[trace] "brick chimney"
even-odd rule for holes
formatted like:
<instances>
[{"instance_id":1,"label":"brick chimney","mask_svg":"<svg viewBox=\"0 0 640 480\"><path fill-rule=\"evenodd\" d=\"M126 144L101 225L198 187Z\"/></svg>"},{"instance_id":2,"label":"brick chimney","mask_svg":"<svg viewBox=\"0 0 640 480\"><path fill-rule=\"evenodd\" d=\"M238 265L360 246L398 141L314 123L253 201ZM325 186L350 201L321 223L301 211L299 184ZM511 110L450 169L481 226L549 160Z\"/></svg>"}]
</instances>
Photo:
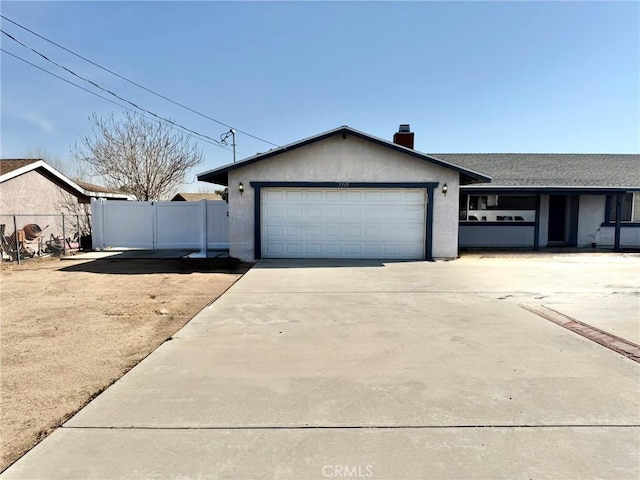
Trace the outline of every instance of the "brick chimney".
<instances>
[{"instance_id":1,"label":"brick chimney","mask_svg":"<svg viewBox=\"0 0 640 480\"><path fill-rule=\"evenodd\" d=\"M412 149L414 148L414 133L410 131L410 124L401 124L397 133L394 134L393 138L393 142L399 145Z\"/></svg>"}]
</instances>

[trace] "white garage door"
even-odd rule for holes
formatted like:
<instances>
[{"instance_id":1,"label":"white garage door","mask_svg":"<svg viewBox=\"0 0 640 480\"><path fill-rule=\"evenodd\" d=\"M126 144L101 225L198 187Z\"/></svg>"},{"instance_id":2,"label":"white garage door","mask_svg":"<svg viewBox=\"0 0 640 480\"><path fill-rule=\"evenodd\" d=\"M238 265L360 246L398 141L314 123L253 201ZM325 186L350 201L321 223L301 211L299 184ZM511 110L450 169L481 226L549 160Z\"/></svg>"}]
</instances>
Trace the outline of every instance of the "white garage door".
<instances>
[{"instance_id":1,"label":"white garage door","mask_svg":"<svg viewBox=\"0 0 640 480\"><path fill-rule=\"evenodd\" d=\"M426 208L426 191L421 189L291 188L264 188L262 197L261 216L262 256L266 258L364 258L387 259L424 259Z\"/></svg>"}]
</instances>

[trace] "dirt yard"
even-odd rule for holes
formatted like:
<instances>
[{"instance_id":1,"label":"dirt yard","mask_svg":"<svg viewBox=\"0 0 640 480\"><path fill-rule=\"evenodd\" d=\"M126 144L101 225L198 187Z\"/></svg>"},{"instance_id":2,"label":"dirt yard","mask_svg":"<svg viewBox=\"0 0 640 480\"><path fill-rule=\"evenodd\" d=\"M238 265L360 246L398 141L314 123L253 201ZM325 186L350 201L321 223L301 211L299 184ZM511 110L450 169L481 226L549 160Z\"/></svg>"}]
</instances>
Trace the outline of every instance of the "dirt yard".
<instances>
[{"instance_id":1,"label":"dirt yard","mask_svg":"<svg viewBox=\"0 0 640 480\"><path fill-rule=\"evenodd\" d=\"M170 337L200 310L218 297L236 281L251 266L242 264L234 265L213 259L155 260L116 260L108 259L88 261L50 259L39 261L30 261L20 266L3 263L0 277L1 297L1 342L0 369L1 417L0 421L1 441L0 472L4 469Z\"/></svg>"}]
</instances>

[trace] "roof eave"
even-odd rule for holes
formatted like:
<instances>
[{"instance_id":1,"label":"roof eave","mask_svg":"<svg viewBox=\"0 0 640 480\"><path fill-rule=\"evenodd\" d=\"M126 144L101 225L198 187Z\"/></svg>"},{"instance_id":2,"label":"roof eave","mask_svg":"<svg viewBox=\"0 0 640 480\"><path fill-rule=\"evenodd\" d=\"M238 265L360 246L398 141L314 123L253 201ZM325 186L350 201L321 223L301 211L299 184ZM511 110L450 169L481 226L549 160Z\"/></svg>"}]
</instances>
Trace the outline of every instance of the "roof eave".
<instances>
[{"instance_id":1,"label":"roof eave","mask_svg":"<svg viewBox=\"0 0 640 480\"><path fill-rule=\"evenodd\" d=\"M622 186L579 186L559 185L555 186L543 185L499 185L476 184L472 185L461 186L461 190L480 191L511 191L534 192L547 192L551 193L556 192L601 192L608 193L636 191L640 191L640 186L630 186L626 187Z\"/></svg>"},{"instance_id":2,"label":"roof eave","mask_svg":"<svg viewBox=\"0 0 640 480\"><path fill-rule=\"evenodd\" d=\"M435 164L458 172L461 176L461 183L464 179L465 184L478 182L485 183L491 181L491 177L485 175L428 155L417 151L359 131L347 126L343 126L324 133L304 139L288 145L276 148L267 152L250 157L240 162L229 164L197 175L197 179L200 181L228 186L228 172L294 149L331 137L338 134L350 134L362 139L367 140L385 147Z\"/></svg>"}]
</instances>

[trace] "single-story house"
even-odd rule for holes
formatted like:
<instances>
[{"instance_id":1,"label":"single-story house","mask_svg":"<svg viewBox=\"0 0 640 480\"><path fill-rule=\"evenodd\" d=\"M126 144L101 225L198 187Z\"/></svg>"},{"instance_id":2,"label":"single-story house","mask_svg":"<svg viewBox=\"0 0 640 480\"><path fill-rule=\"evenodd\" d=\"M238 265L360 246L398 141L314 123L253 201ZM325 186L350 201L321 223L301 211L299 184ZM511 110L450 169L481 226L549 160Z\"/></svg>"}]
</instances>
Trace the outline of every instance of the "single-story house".
<instances>
[{"instance_id":1,"label":"single-story house","mask_svg":"<svg viewBox=\"0 0 640 480\"><path fill-rule=\"evenodd\" d=\"M636 154L430 154L446 161L488 174L491 178L491 183L480 183L460 187L459 247L527 247L535 250L548 246L640 248L640 156Z\"/></svg>"},{"instance_id":2,"label":"single-story house","mask_svg":"<svg viewBox=\"0 0 640 480\"><path fill-rule=\"evenodd\" d=\"M172 197L170 201L187 201L192 202L204 200L216 201L220 201L224 199L218 194L214 193L191 193L181 192Z\"/></svg>"},{"instance_id":3,"label":"single-story house","mask_svg":"<svg viewBox=\"0 0 640 480\"><path fill-rule=\"evenodd\" d=\"M13 215L19 230L25 225L34 223L43 228L48 227L44 232L47 238L51 236L70 237L79 230L83 230L90 212L90 198L105 198L111 200L133 200L131 196L96 185L70 179L41 159L0 159L0 224L5 224L5 232L9 233L13 232ZM67 217L67 223L62 226L62 213Z\"/></svg>"},{"instance_id":4,"label":"single-story house","mask_svg":"<svg viewBox=\"0 0 640 480\"><path fill-rule=\"evenodd\" d=\"M426 259L455 258L458 253L458 196L460 186L490 182L489 177L481 173L417 151L413 149L414 134L404 124L391 142L345 126L287 145L199 175L197 180L228 186L230 255L245 260L265 258L361 258L384 259Z\"/></svg>"},{"instance_id":5,"label":"single-story house","mask_svg":"<svg viewBox=\"0 0 640 480\"><path fill-rule=\"evenodd\" d=\"M640 155L442 154L426 154L414 150L414 134L408 125L402 125L390 142L345 126L286 145L198 175L198 180L228 186L230 255L249 261L262 258L450 259L457 257L459 247L524 247L536 249L550 245L640 247L640 209L634 208L640 189Z\"/></svg>"}]
</instances>

